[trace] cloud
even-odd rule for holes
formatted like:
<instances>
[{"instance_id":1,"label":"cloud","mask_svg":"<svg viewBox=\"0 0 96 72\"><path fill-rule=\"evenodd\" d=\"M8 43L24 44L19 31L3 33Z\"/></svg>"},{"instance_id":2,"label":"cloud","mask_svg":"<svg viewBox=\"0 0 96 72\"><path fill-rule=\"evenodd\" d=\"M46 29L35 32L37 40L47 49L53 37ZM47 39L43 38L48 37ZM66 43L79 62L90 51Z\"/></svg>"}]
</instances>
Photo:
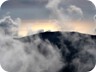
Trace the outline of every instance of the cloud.
<instances>
[{"instance_id":1,"label":"cloud","mask_svg":"<svg viewBox=\"0 0 96 72\"><path fill-rule=\"evenodd\" d=\"M76 5L71 5L66 8L64 8L61 6L60 5L62 2L62 0L49 0L48 5L47 3L46 8L50 10L52 14L51 13L51 18L53 15L53 19L55 19L56 20L58 25L60 25L62 31L68 31L72 30L72 28L69 24L68 26L68 22L73 21L71 20L75 21L73 20L77 21L80 20L83 15L83 10L82 12L81 8L74 6ZM64 2L65 2L65 1L64 0Z\"/></svg>"},{"instance_id":2,"label":"cloud","mask_svg":"<svg viewBox=\"0 0 96 72\"><path fill-rule=\"evenodd\" d=\"M81 15L82 13L81 9L76 7L76 6L71 5L68 9L68 10L70 13L75 12L79 12Z\"/></svg>"},{"instance_id":3,"label":"cloud","mask_svg":"<svg viewBox=\"0 0 96 72\"><path fill-rule=\"evenodd\" d=\"M55 44L50 42L50 40L43 41L40 37L37 36L33 37L29 37L25 39L24 40L19 40L15 38L15 40L9 33L8 35L2 34L0 31L0 63L2 67L6 70L10 72L29 72L27 71L34 72L57 72L62 69L62 68L66 70L67 68L67 67L75 72L74 70L76 70L76 72L81 72L91 70L94 66L95 62L96 62L94 58L96 58L96 55L95 50L96 44L94 40L89 36L87 35L83 35L76 33L62 33L62 37L59 37L60 42L58 41L60 44L62 48L60 50L58 47L58 43L56 46ZM7 27L13 27L14 29L14 24L16 24L17 25L14 20L9 17L6 17L0 21L3 21L5 23L7 22L9 26ZM4 24L4 28L2 25L1 29L6 28L5 25L7 24ZM29 42L23 41L27 39L28 41ZM61 53L64 53L63 58ZM6 18L8 18L8 21L6 21ZM57 37L56 34L55 36ZM70 57L70 61L69 59ZM12 20L9 20L10 19ZM10 29L9 30L10 32ZM52 34L51 35L52 37Z\"/></svg>"},{"instance_id":4,"label":"cloud","mask_svg":"<svg viewBox=\"0 0 96 72\"><path fill-rule=\"evenodd\" d=\"M70 5L67 9L67 10L69 14L69 15L73 20L75 17L75 21L77 19L81 19L83 15L83 13L82 9L74 5ZM70 15L71 15L72 16L70 16ZM73 17L74 18L72 18L72 17Z\"/></svg>"},{"instance_id":5,"label":"cloud","mask_svg":"<svg viewBox=\"0 0 96 72\"><path fill-rule=\"evenodd\" d=\"M63 62L62 61L61 55L57 47L52 44L48 41L45 41L41 40L37 35L35 38L31 38L32 42L28 43L26 43L15 38L16 39L12 38L14 37L9 35L14 33L15 32L11 30L11 29L16 27L17 29L18 24L13 19L12 20L10 16L6 17L5 18L0 20L0 30L1 28L0 32L0 63L1 65L6 71L11 72L30 72L28 71L33 72L55 72L62 68L62 66L64 66ZM3 34L1 31L1 30L5 33L6 31L6 27L8 27L7 29L8 33L7 34Z\"/></svg>"},{"instance_id":6,"label":"cloud","mask_svg":"<svg viewBox=\"0 0 96 72\"><path fill-rule=\"evenodd\" d=\"M0 63L1 62L2 67L6 70L10 72L29 72L27 71L36 72L46 72L44 71L49 72L55 72L62 68L63 64L60 57L59 50L55 50L57 49L49 43L48 42L44 42L37 37L36 36L36 40L35 40L31 43L24 44L16 40L12 39L10 39L10 38L3 41L2 42L0 45L1 46L3 47L1 48L0 49L1 53L0 55L1 59ZM40 45L40 49L39 47ZM48 47L45 47L46 46Z\"/></svg>"},{"instance_id":7,"label":"cloud","mask_svg":"<svg viewBox=\"0 0 96 72\"><path fill-rule=\"evenodd\" d=\"M50 17L48 16L53 15L55 19L56 18L58 17L56 17L52 14L51 14L49 10L45 8L46 4L49 4L47 3L51 0L27 0L28 1L24 0L10 0L6 2L2 5L2 9L1 14L3 10L4 11L3 13L7 11L8 11L12 12L9 14L14 17L19 17L23 19L50 19ZM58 1L58 0L56 1L59 2L60 2L58 6L59 9L64 9L64 12L62 10L63 15L64 14L65 18L68 18L67 14L68 16L68 14L69 13L65 12L65 8L66 10L69 6L70 8L70 5L73 5L77 7L82 10L83 14L82 20L86 20L90 21L88 20L92 21L93 19L93 17L96 13L96 11L92 3L87 0L62 0ZM76 17L81 15L79 14L80 15L75 15L79 13L77 13L73 15L71 14L69 14L69 16L73 16L71 17L75 19L77 18L78 20L78 17ZM54 8L57 3L55 5L55 2L56 0L55 1L52 0L53 2L50 4L54 3L53 6L54 4ZM12 10L12 11L10 10L11 8ZM84 5L81 5L82 4Z\"/></svg>"},{"instance_id":8,"label":"cloud","mask_svg":"<svg viewBox=\"0 0 96 72\"><path fill-rule=\"evenodd\" d=\"M13 36L17 34L18 33L18 29L20 24L20 19L19 18L16 20L11 20L13 19L9 16L8 16L4 17L4 18L0 20L0 33L1 31L0 35L2 33L3 34Z\"/></svg>"},{"instance_id":9,"label":"cloud","mask_svg":"<svg viewBox=\"0 0 96 72\"><path fill-rule=\"evenodd\" d=\"M66 26L66 21L70 20L67 18L69 17L65 15L59 7L59 5L61 2L61 0L49 0L48 4L46 5L46 9L47 8L52 12L53 18L55 18L57 22L57 24L61 25L61 26L63 29L65 25L66 29L71 29L67 27L69 26L67 24Z\"/></svg>"},{"instance_id":10,"label":"cloud","mask_svg":"<svg viewBox=\"0 0 96 72\"><path fill-rule=\"evenodd\" d=\"M53 1L49 0L49 2L46 6L46 8L48 8L53 12L53 16L59 17L57 18L64 21L64 20L67 21L65 20L69 21L73 19L78 20L76 19L81 19L82 15L83 17L83 13L82 9L74 5L69 5L67 8L63 8L62 6L59 5L62 3L62 0L51 0ZM65 3L67 2L65 1L64 1Z\"/></svg>"}]
</instances>

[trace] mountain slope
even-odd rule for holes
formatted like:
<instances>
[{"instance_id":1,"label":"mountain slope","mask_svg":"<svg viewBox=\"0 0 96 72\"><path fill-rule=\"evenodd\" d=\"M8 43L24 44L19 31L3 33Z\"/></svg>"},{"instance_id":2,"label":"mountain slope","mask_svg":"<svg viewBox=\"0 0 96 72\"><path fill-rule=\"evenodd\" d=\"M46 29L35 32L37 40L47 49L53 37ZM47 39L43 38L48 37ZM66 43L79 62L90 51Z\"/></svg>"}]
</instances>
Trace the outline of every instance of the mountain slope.
<instances>
[{"instance_id":1,"label":"mountain slope","mask_svg":"<svg viewBox=\"0 0 96 72\"><path fill-rule=\"evenodd\" d=\"M62 32L64 33L58 32L43 32L45 33L41 33L34 35L21 38L20 40L25 43L30 43L37 37L38 37L42 40L44 41L48 41L53 45L57 46L60 51L62 57L62 61L66 64L65 65L59 72L87 72L92 69L95 65L96 51L96 36L94 35L90 35L84 34L73 32Z\"/></svg>"}]
</instances>

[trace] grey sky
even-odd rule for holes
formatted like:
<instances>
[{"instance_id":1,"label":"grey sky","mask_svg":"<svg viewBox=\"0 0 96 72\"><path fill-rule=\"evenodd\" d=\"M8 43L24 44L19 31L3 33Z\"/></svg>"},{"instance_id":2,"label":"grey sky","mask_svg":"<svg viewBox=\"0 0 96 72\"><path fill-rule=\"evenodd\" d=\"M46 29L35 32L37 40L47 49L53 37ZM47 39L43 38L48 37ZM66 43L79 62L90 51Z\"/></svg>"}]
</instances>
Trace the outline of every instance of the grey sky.
<instances>
[{"instance_id":1,"label":"grey sky","mask_svg":"<svg viewBox=\"0 0 96 72\"><path fill-rule=\"evenodd\" d=\"M2 8L1 13L2 11L1 15L3 13L4 14L6 12L10 12L10 15L14 17L20 17L22 19L49 19L51 15L51 11L46 8L45 7L48 2L48 0L11 0L7 1L4 3L3 4L1 8ZM92 3L87 0L62 0L62 1L59 6L60 6L61 9L61 7L65 10L70 6L70 5L74 5L82 10L83 14L82 20L93 20L93 18L96 13L95 7ZM72 18L76 19L78 15L70 14L72 15L69 14L65 11L65 13L70 16L72 16Z\"/></svg>"}]
</instances>

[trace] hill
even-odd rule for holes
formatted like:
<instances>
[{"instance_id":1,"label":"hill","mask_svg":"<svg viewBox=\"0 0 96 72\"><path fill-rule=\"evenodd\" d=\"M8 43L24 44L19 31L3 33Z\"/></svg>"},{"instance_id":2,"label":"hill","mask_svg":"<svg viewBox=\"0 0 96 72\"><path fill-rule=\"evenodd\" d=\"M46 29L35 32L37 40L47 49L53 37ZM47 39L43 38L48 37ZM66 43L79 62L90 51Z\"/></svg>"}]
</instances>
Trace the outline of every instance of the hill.
<instances>
[{"instance_id":1,"label":"hill","mask_svg":"<svg viewBox=\"0 0 96 72\"><path fill-rule=\"evenodd\" d=\"M41 33L25 37L21 38L20 37L20 41L24 42L25 43L30 43L34 41L36 37L37 38L38 37L44 42L48 41L49 42L56 47L57 47L60 52L61 56L62 56L62 60L65 65L63 67L59 72L88 72L88 71L93 69L95 65L96 59L95 61L96 55L96 37L95 35L91 35L83 34L75 32L62 32L64 33L58 32L43 32L45 33ZM42 48L42 46L41 42L38 46L38 48L42 49L39 47L41 46ZM43 51L41 51L41 53L46 54L46 50L45 52Z\"/></svg>"}]
</instances>

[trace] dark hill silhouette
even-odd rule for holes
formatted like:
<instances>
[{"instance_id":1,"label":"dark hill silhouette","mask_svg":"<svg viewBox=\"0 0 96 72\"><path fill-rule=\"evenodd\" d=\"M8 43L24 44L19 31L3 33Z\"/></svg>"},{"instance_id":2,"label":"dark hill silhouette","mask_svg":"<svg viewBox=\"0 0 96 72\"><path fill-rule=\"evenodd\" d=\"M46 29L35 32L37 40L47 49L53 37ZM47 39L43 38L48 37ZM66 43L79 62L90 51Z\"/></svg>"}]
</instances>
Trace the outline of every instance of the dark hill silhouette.
<instances>
[{"instance_id":1,"label":"dark hill silhouette","mask_svg":"<svg viewBox=\"0 0 96 72\"><path fill-rule=\"evenodd\" d=\"M92 70L95 65L95 57L96 59L95 55L96 53L93 52L96 52L96 37L95 35L91 35L83 34L75 32L62 32L64 33L58 32L43 32L45 33L41 33L30 36L24 37L20 39L22 42L26 43L30 43L33 39L34 38L37 36L39 37L44 41L48 40L50 43L56 46L57 46L60 51L62 56L63 62L67 63L66 64L59 72L89 72L87 71ZM79 70L81 71L78 71Z\"/></svg>"}]
</instances>

